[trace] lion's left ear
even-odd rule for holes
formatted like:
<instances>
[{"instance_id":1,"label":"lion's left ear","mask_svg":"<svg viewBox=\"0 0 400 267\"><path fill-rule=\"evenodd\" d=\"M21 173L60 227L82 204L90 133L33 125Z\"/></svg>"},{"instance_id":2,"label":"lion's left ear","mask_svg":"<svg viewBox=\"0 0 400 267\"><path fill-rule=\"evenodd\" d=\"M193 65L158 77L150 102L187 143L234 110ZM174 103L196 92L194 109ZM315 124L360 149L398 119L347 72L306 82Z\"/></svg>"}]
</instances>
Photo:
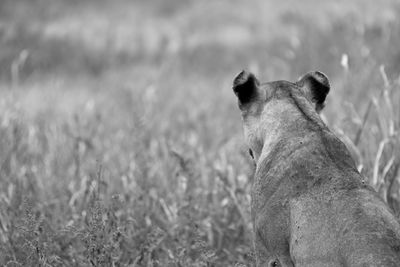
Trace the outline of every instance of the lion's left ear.
<instances>
[{"instance_id":1,"label":"lion's left ear","mask_svg":"<svg viewBox=\"0 0 400 267\"><path fill-rule=\"evenodd\" d=\"M318 71L310 72L306 74L299 79L296 84L300 87L305 95L311 102L315 104L315 108L318 113L323 109L325 100L328 93L329 93L330 87L329 81L326 75Z\"/></svg>"},{"instance_id":2,"label":"lion's left ear","mask_svg":"<svg viewBox=\"0 0 400 267\"><path fill-rule=\"evenodd\" d=\"M258 99L262 96L262 92L260 89L260 83L253 73L244 70L238 74L234 80L233 85L233 90L235 94L238 98L239 104L240 109L244 109L250 105L256 103Z\"/></svg>"}]
</instances>

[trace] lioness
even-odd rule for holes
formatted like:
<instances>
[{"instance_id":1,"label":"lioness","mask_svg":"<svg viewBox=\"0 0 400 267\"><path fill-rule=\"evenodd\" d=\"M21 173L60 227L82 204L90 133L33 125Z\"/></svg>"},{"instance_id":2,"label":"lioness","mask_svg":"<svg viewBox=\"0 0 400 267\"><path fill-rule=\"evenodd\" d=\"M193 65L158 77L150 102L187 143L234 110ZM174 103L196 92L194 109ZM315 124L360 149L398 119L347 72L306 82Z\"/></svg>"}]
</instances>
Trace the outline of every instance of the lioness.
<instances>
[{"instance_id":1,"label":"lioness","mask_svg":"<svg viewBox=\"0 0 400 267\"><path fill-rule=\"evenodd\" d=\"M294 83L286 81L277 81L260 84L256 77L251 73L243 71L234 79L233 90L237 97L243 120L245 137L256 165L256 171L252 186L251 197L252 222L254 230L256 261L256 266L305 266L309 267L338 266L400 266L400 224L389 208L371 187L364 182L344 144L328 129L319 116L330 88L329 82L326 76L320 72L310 72Z\"/></svg>"}]
</instances>

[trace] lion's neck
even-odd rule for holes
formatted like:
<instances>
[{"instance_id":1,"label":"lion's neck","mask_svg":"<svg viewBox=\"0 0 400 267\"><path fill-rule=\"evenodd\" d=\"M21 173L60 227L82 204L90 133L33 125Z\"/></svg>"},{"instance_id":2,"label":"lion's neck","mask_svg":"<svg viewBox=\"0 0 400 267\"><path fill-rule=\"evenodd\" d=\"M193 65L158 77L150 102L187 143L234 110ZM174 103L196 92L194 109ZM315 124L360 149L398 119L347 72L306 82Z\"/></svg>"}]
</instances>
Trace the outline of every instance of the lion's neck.
<instances>
[{"instance_id":1,"label":"lion's neck","mask_svg":"<svg viewBox=\"0 0 400 267\"><path fill-rule=\"evenodd\" d=\"M269 135L265 138L261 154L257 162L256 173L256 177L263 179L266 176L276 176L274 169L279 169L281 173L290 172L292 168L291 164L295 163L301 166L308 166L311 164L314 166L324 164L318 158L328 158L331 162L330 166L339 170L348 169L356 172L355 164L344 144L335 136L330 131L312 123L300 122L296 124L287 124L286 128L274 135Z\"/></svg>"},{"instance_id":2,"label":"lion's neck","mask_svg":"<svg viewBox=\"0 0 400 267\"><path fill-rule=\"evenodd\" d=\"M269 138L264 144L261 154L257 162L257 166L256 173L260 172L264 173L268 170L267 165L268 167L274 160L275 164L273 165L279 164L279 162L287 162L288 157L290 157L293 153L307 145L308 140L309 136L305 136L302 134L294 135L292 132L291 135L283 135L280 137Z\"/></svg>"},{"instance_id":3,"label":"lion's neck","mask_svg":"<svg viewBox=\"0 0 400 267\"><path fill-rule=\"evenodd\" d=\"M276 153L290 153L291 150L295 150L304 145L305 140L315 134L312 123L302 116L300 116L295 113L290 113L285 116L281 116L281 121L276 121L274 124L270 123L266 129L268 129L263 139L263 144L261 152L259 157L257 160L257 169L262 166L266 159L276 156Z\"/></svg>"}]
</instances>

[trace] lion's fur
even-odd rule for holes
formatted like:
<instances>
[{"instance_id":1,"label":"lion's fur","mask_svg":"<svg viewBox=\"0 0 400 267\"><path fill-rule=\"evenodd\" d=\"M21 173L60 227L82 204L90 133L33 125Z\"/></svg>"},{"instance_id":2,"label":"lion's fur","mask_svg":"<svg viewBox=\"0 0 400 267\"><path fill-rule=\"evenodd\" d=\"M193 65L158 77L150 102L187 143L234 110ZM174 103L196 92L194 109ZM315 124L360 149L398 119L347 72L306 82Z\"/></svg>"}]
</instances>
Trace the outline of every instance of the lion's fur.
<instances>
[{"instance_id":1,"label":"lion's fur","mask_svg":"<svg viewBox=\"0 0 400 267\"><path fill-rule=\"evenodd\" d=\"M354 162L345 146L327 127L319 117L318 112L322 107L327 91L322 97L315 95L318 85L314 83L295 83L280 81L262 84L247 82L248 87L240 90L253 90L253 98L241 102L240 96L241 92L236 88L235 92L239 99L239 105L242 111L245 136L256 162L256 170L251 193L252 201L251 205L255 239L257 266L400 266L400 224L391 211L371 187L366 184L356 168ZM245 72L240 74L242 80L246 80L249 74ZM306 88L312 85L316 88Z\"/></svg>"}]
</instances>

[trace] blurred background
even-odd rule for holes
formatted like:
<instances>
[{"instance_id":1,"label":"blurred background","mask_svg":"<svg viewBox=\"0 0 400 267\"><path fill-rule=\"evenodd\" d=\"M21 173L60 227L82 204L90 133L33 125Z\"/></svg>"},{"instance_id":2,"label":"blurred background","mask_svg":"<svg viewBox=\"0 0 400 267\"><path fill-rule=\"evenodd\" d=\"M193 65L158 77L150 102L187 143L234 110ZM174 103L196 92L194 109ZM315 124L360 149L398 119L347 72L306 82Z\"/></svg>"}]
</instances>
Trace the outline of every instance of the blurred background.
<instances>
[{"instance_id":1,"label":"blurred background","mask_svg":"<svg viewBox=\"0 0 400 267\"><path fill-rule=\"evenodd\" d=\"M263 81L283 79L293 81L308 71L320 70L330 78L332 88L323 115L324 120L348 146L361 172L398 215L400 210L400 106L400 4L394 0L319 1L237 0L200 1L188 0L0 0L0 266L250 266L254 264L250 218L249 195L253 166L243 140L240 115L231 87L233 77L244 68L252 71Z\"/></svg>"}]
</instances>

